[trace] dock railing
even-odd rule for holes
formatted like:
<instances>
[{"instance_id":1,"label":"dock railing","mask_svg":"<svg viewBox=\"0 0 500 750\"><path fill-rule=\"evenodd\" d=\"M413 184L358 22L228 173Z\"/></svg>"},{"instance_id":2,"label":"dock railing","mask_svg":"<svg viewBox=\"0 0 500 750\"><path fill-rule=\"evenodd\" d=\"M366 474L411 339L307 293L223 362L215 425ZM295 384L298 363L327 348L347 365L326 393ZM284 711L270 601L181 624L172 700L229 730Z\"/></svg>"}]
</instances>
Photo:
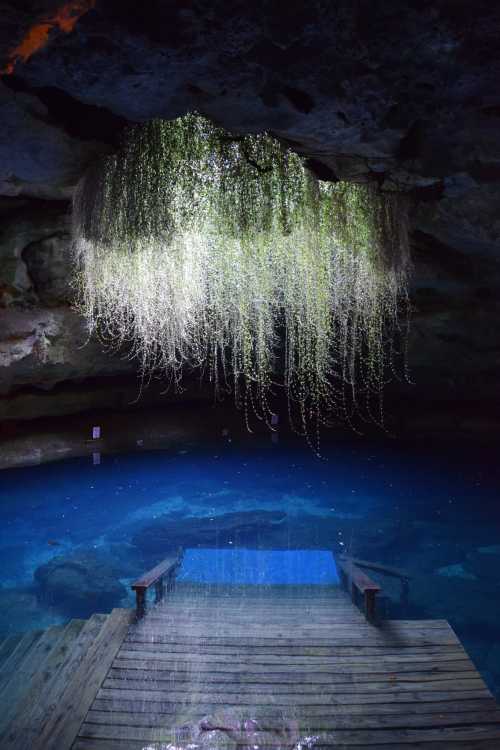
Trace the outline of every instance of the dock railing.
<instances>
[{"instance_id":1,"label":"dock railing","mask_svg":"<svg viewBox=\"0 0 500 750\"><path fill-rule=\"evenodd\" d=\"M165 593L172 590L177 572L181 564L184 550L180 549L175 553L165 559L138 579L131 584L131 589L135 591L136 597L136 619L139 620L145 615L147 604L147 593L150 588L154 586L155 590L155 604L163 600Z\"/></svg>"},{"instance_id":2,"label":"dock railing","mask_svg":"<svg viewBox=\"0 0 500 750\"><path fill-rule=\"evenodd\" d=\"M397 568L352 557L346 554L334 555L339 571L341 582L345 589L349 592L354 603L357 603L359 595L363 597L365 615L368 621L374 622L376 618L376 596L382 591L381 586L370 578L363 569L373 570L383 575L398 578L401 583L401 603L407 603L410 577L407 573Z\"/></svg>"},{"instance_id":3,"label":"dock railing","mask_svg":"<svg viewBox=\"0 0 500 750\"><path fill-rule=\"evenodd\" d=\"M362 595L364 603L364 612L368 621L374 622L376 617L376 595L381 591L381 587L373 581L347 556L337 556L336 561L338 566L341 582L345 589L350 593L353 603L357 604L358 596Z\"/></svg>"}]
</instances>

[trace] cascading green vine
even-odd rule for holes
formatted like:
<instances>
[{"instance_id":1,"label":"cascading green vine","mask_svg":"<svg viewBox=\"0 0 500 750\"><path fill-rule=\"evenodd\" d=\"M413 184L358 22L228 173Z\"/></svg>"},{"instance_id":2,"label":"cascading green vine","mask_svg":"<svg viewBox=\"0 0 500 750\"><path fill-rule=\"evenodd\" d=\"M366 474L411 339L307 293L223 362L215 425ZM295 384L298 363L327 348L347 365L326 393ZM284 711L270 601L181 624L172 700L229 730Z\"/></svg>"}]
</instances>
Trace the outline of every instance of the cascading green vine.
<instances>
[{"instance_id":1,"label":"cascading green vine","mask_svg":"<svg viewBox=\"0 0 500 750\"><path fill-rule=\"evenodd\" d=\"M352 419L354 412L383 422L382 392L387 373L396 366L395 343L406 324L409 257L406 200L396 193L380 194L373 185L319 182L305 167L301 158L268 134L233 136L199 115L190 114L173 121L156 120L130 129L121 151L94 165L80 182L74 198L74 235L79 271L80 305L90 327L119 346L128 344L146 374L160 369L179 387L185 370L207 373L218 391L230 388L248 416L249 408L269 424L272 413L272 395L285 388L291 418L309 437L334 418Z\"/></svg>"}]
</instances>

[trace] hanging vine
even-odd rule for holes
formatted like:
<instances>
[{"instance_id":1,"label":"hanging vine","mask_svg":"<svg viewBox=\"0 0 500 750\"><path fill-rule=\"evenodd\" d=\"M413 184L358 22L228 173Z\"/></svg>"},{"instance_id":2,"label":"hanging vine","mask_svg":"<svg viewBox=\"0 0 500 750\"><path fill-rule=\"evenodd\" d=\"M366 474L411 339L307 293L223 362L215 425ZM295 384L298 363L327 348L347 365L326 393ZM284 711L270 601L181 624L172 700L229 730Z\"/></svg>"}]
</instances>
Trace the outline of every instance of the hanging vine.
<instances>
[{"instance_id":1,"label":"hanging vine","mask_svg":"<svg viewBox=\"0 0 500 750\"><path fill-rule=\"evenodd\" d=\"M74 233L81 307L90 328L120 346L128 343L144 374L160 370L179 387L184 370L199 370L207 374L218 390L231 388L239 405L269 423L272 413L272 396L281 388L287 392L291 418L310 437L333 418L352 420L354 413L383 422L382 393L387 373L395 369L396 341L406 326L409 257L406 200L396 193L382 195L371 185L319 182L305 167L301 158L268 134L233 137L200 115L190 114L173 121L155 120L129 130L121 151L94 165L80 182L74 200Z\"/></svg>"}]
</instances>

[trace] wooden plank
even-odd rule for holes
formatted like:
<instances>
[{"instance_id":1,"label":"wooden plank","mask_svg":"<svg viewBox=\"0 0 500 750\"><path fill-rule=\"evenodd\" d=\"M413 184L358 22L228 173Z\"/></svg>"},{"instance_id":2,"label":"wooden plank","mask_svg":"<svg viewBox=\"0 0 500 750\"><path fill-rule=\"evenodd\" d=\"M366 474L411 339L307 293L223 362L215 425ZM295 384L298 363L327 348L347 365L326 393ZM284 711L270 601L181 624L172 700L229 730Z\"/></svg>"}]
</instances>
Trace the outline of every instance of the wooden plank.
<instances>
[{"instance_id":1,"label":"wooden plank","mask_svg":"<svg viewBox=\"0 0 500 750\"><path fill-rule=\"evenodd\" d=\"M133 616L131 610L114 609L108 617L84 657L50 719L44 726L32 746L33 750L69 750L101 684L104 679L123 640Z\"/></svg>"},{"instance_id":2,"label":"wooden plank","mask_svg":"<svg viewBox=\"0 0 500 750\"><path fill-rule=\"evenodd\" d=\"M261 646L266 646L278 649L303 647L304 648L328 648L334 640L336 648L343 647L353 647L360 648L380 646L396 647L401 646L408 648L418 646L454 646L457 642L454 634L445 630L427 630L421 631L415 630L399 637L390 633L376 633L366 634L358 633L351 628L346 631L332 632L330 636L316 636L307 632L297 634L294 638L287 637L276 632L271 634L247 637L235 635L230 629L225 629L216 635L208 634L201 629L187 634L172 633L163 644L167 646L174 644L193 647L197 645L222 646L241 648L253 648ZM152 642L151 646L160 646L160 642ZM147 637L146 630L142 635Z\"/></svg>"},{"instance_id":3,"label":"wooden plank","mask_svg":"<svg viewBox=\"0 0 500 750\"><path fill-rule=\"evenodd\" d=\"M241 640L232 644L201 642L192 639L184 642L179 639L173 642L169 636L153 636L147 637L143 634L140 640L135 636L125 638L123 646L128 650L155 653L159 655L163 653L192 655L199 652L199 648L203 648L203 654L223 654L227 656L242 656L246 654L254 656L271 655L278 658L294 656L319 658L334 657L389 655L448 654L456 654L461 647L456 643L444 644L427 644L383 643L365 646L353 645L331 645L331 638L328 645L315 645L293 642L289 644L283 643L276 644L262 643L246 643Z\"/></svg>"},{"instance_id":4,"label":"wooden plank","mask_svg":"<svg viewBox=\"0 0 500 750\"><path fill-rule=\"evenodd\" d=\"M412 650L404 649L395 650L388 648L364 649L336 649L335 654L307 653L288 654L286 663L291 665L298 664L332 665L361 663L378 664L385 661L410 663L415 661L426 662L453 661L470 660L462 648L449 648L441 653L435 646ZM190 651L173 647L171 652L158 650L158 660L210 662L217 664L232 663L236 661L251 664L283 664L282 654L274 654L270 649L258 650L214 649L209 647L199 651ZM119 659L153 659L156 651L155 646L163 646L168 644L131 643L126 640L119 651ZM153 649L143 648L152 645Z\"/></svg>"},{"instance_id":5,"label":"wooden plank","mask_svg":"<svg viewBox=\"0 0 500 750\"><path fill-rule=\"evenodd\" d=\"M31 750L36 739L41 733L44 726L50 722L53 714L59 705L61 701L68 684L73 678L87 652L89 646L93 643L106 619L107 615L95 614L86 622L68 653L66 658L52 681L45 688L36 701L33 701L31 708L24 716L20 715L18 720L12 723L4 740L5 747L11 747L17 750Z\"/></svg>"},{"instance_id":6,"label":"wooden plank","mask_svg":"<svg viewBox=\"0 0 500 750\"><path fill-rule=\"evenodd\" d=\"M408 728L454 726L480 724L496 724L500 726L500 709L495 710L463 711L452 711L448 710L444 713L420 713L412 714L404 713L394 714L367 713L363 714L346 712L315 717L295 716L301 729L314 732L335 729L371 729L390 728L403 729ZM168 721L165 714L138 712L115 712L99 710L90 710L86 718L86 723L118 726L122 725L173 728L181 723L174 720L174 716ZM261 730L275 730L283 726L283 719L271 714L267 716L258 716L258 725ZM198 711L197 716L201 719L206 715L203 711Z\"/></svg>"},{"instance_id":7,"label":"wooden plank","mask_svg":"<svg viewBox=\"0 0 500 750\"><path fill-rule=\"evenodd\" d=\"M183 610L170 610L166 608L159 608L149 609L147 622L154 619L162 620L166 623L190 622L201 619L205 622L217 622L224 621L237 624L242 623L261 623L265 622L274 623L299 623L310 619L315 625L324 624L330 624L336 622L353 622L366 625L366 621L361 613L352 606L341 610L335 608L325 614L318 613L313 610L305 612L292 610L286 614L275 610L268 613L256 609L249 612L228 612L223 609L212 612L187 612Z\"/></svg>"},{"instance_id":8,"label":"wooden plank","mask_svg":"<svg viewBox=\"0 0 500 750\"><path fill-rule=\"evenodd\" d=\"M281 597L277 598L270 596L261 597L245 596L239 597L235 596L205 597L201 595L190 597L178 597L174 593L170 593L163 606L167 607L176 606L190 608L207 606L220 609L227 608L241 609L254 607L286 609L309 608L313 606L322 609L329 609L337 603L343 605L348 604L351 600L343 589L341 592L329 594L321 598L310 596L303 598L296 596Z\"/></svg>"},{"instance_id":9,"label":"wooden plank","mask_svg":"<svg viewBox=\"0 0 500 750\"><path fill-rule=\"evenodd\" d=\"M2 640L0 647L0 671L3 664L10 656L21 640L23 635L17 633L16 635L8 636Z\"/></svg>"},{"instance_id":10,"label":"wooden plank","mask_svg":"<svg viewBox=\"0 0 500 750\"><path fill-rule=\"evenodd\" d=\"M472 690L483 690L484 684L480 677L472 677L448 680L429 677L427 680L412 681L394 678L378 679L371 682L359 682L349 679L335 683L297 684L293 682L270 683L262 682L255 683L239 681L228 682L193 679L185 682L176 680L175 676L166 680L159 680L151 675L147 676L142 679L124 679L106 678L102 688L126 691L133 690L144 690L170 694L173 698L187 694L192 696L211 692L214 695L233 696L228 698L228 703L235 702L235 696L252 695L297 695L302 697L312 695L337 695L340 689L344 695L355 693L402 693L408 691L430 692L437 691L445 691L451 694L457 691Z\"/></svg>"},{"instance_id":11,"label":"wooden plank","mask_svg":"<svg viewBox=\"0 0 500 750\"><path fill-rule=\"evenodd\" d=\"M383 703L389 701L397 703L413 703L419 701L450 701L491 697L489 690L483 685L476 689L455 691L445 690L421 690L414 689L403 691L399 689L392 692L385 691L363 692L344 692L340 693L296 696L260 691L254 694L238 694L235 702L235 693L183 693L178 691L164 690L101 688L96 697L100 699L121 699L163 702L188 703L198 702L220 706L236 705L250 705L299 706L319 705L328 706L358 704Z\"/></svg>"},{"instance_id":12,"label":"wooden plank","mask_svg":"<svg viewBox=\"0 0 500 750\"><path fill-rule=\"evenodd\" d=\"M147 619L134 626L133 631L139 634L143 632L154 633L155 629L171 632L205 632L214 627L220 632L232 629L237 632L254 631L265 629L271 632L280 632L285 628L295 631L299 629L321 635L325 633L351 629L354 624L357 633L373 635L399 635L407 632L444 630L452 632L448 624L441 621L388 621L380 626L368 623L361 615L361 619L340 616L318 620L313 615L305 617L301 615L291 618L260 618L250 615L247 619L221 615L217 617L187 617L175 614L167 616L153 611L149 613Z\"/></svg>"},{"instance_id":13,"label":"wooden plank","mask_svg":"<svg viewBox=\"0 0 500 750\"><path fill-rule=\"evenodd\" d=\"M293 636L288 636L290 640L294 640L302 634L306 637L312 635L319 639L326 638L330 635L342 637L349 634L357 640L363 639L363 641L378 640L409 641L413 638L438 637L445 635L450 642L455 644L459 641L449 627L436 625L432 627L420 626L399 626L376 628L366 623L353 624L335 623L317 627L306 622L297 624L293 629ZM194 621L184 627L169 627L161 624L157 626L154 618L146 624L133 628L135 635L149 634L153 635L158 634L171 635L172 640L184 637L191 637L220 638L233 632L243 637L248 630L257 633L264 629L269 633L269 638L279 637L291 626L286 622L281 625L266 625L260 624L253 627L251 622L246 632L243 624L237 627L234 623L220 621L215 632L209 628L210 622L205 629L202 622Z\"/></svg>"},{"instance_id":14,"label":"wooden plank","mask_svg":"<svg viewBox=\"0 0 500 750\"><path fill-rule=\"evenodd\" d=\"M341 587L336 583L318 584L263 584L259 585L247 584L198 583L183 581L177 581L175 587L175 595L180 595L209 597L226 596L233 598L244 596L250 596L256 598L263 598L270 597L274 599L298 597L319 599L337 592L341 591Z\"/></svg>"},{"instance_id":15,"label":"wooden plank","mask_svg":"<svg viewBox=\"0 0 500 750\"><path fill-rule=\"evenodd\" d=\"M146 632L174 632L195 631L203 622L207 630L216 628L217 630L233 628L238 632L244 631L246 625L251 630L259 630L266 626L273 630L281 631L285 628L295 631L299 629L311 630L319 635L323 632L329 632L331 628L341 628L354 627L360 632L373 632L363 615L358 616L336 614L323 619L319 618L315 619L313 614L309 615L298 615L293 618L268 618L264 615L260 617L254 614L247 619L225 616L221 612L221 616L211 617L175 615L166 616L153 614L134 628L137 633ZM438 629L433 626L429 630Z\"/></svg>"},{"instance_id":16,"label":"wooden plank","mask_svg":"<svg viewBox=\"0 0 500 750\"><path fill-rule=\"evenodd\" d=\"M248 600L237 601L227 600L219 603L208 600L204 603L199 600L187 602L180 602L170 595L159 604L155 604L149 611L159 610L166 613L181 612L204 615L208 613L233 613L242 615L254 612L273 615L273 614L284 615L290 613L305 612L325 615L337 612L358 612L353 606L351 601L345 596L341 598L335 597L322 604L310 600L306 602L299 602L277 603Z\"/></svg>"},{"instance_id":17,"label":"wooden plank","mask_svg":"<svg viewBox=\"0 0 500 750\"><path fill-rule=\"evenodd\" d=\"M110 677L129 677L138 672L175 674L177 678L190 674L194 671L201 676L205 674L222 675L242 674L249 678L259 676L298 679L308 681L317 678L322 681L342 674L365 675L372 676L378 674L422 674L449 675L451 679L457 674L462 672L478 674L472 663L467 659L434 663L432 661L407 664L403 662L382 662L375 660L371 663L367 662L329 665L309 663L303 664L283 664L283 660L270 664L258 664L235 662L204 661L200 659L193 659L189 662L184 661L144 659L122 659L119 652L109 673Z\"/></svg>"},{"instance_id":18,"label":"wooden plank","mask_svg":"<svg viewBox=\"0 0 500 750\"><path fill-rule=\"evenodd\" d=\"M161 670L136 668L132 669L116 667L116 660L108 674L108 679L123 680L149 680L157 682L165 681L171 684L190 682L224 684L271 684L282 685L288 682L299 682L304 685L338 685L347 683L358 684L388 681L396 686L402 682L456 681L471 679L481 680L479 673L470 665L462 665L462 671L438 671L430 669L417 672L379 670L375 672L368 671L358 672L347 670L332 672L303 671L282 669L274 672L264 670L253 672L243 669L229 671L192 669L184 671L177 669Z\"/></svg>"},{"instance_id":19,"label":"wooden plank","mask_svg":"<svg viewBox=\"0 0 500 750\"><path fill-rule=\"evenodd\" d=\"M258 608L268 609L275 608L280 610L295 609L299 603L306 608L330 609L337 605L343 606L352 602L344 589L339 589L321 597L317 596L300 597L296 596L281 596L277 597L259 596L211 596L195 595L191 596L185 595L178 595L174 588L163 606L168 607L172 605L189 608L193 607L200 608L207 606L213 608L231 607L233 609L239 609L248 608L249 604Z\"/></svg>"},{"instance_id":20,"label":"wooden plank","mask_svg":"<svg viewBox=\"0 0 500 750\"><path fill-rule=\"evenodd\" d=\"M0 693L0 703L2 707L0 714L0 737L13 717L18 702L22 700L29 688L31 679L42 665L50 653L56 646L64 630L64 626L53 626L45 630L31 647L23 660L12 673L10 678L4 685Z\"/></svg>"},{"instance_id":21,"label":"wooden plank","mask_svg":"<svg viewBox=\"0 0 500 750\"><path fill-rule=\"evenodd\" d=\"M368 730L344 730L321 733L314 743L314 747L330 746L334 747L356 745L390 744L402 747L409 743L446 742L467 742L475 740L500 740L500 728L493 725L478 725L474 726L427 728L401 730L397 729L391 731L383 729L374 731ZM176 733L162 728L155 728L128 726L111 726L85 723L82 727L79 737L110 739L140 740L146 742L158 742L178 744L178 737ZM265 733L257 731L250 734L246 742L258 747L283 747L283 736L277 733ZM217 748L234 748L234 741L229 735L225 741L220 731L217 741ZM246 733L242 733L242 745Z\"/></svg>"},{"instance_id":22,"label":"wooden plank","mask_svg":"<svg viewBox=\"0 0 500 750\"><path fill-rule=\"evenodd\" d=\"M14 650L4 663L0 675L0 691L10 679L13 674L15 674L30 650L36 643L43 634L43 630L35 630L24 634Z\"/></svg>"},{"instance_id":23,"label":"wooden plank","mask_svg":"<svg viewBox=\"0 0 500 750\"><path fill-rule=\"evenodd\" d=\"M417 742L405 743L402 747L406 750L499 750L498 740L475 740L467 739L463 741L455 739L449 741L425 742L426 743ZM105 740L93 738L84 738L76 740L72 750L144 750L144 743L140 741L128 740ZM377 744L369 745L369 750L395 750L396 746L392 743ZM336 746L319 745L313 747L328 750L343 750L346 746ZM349 750L366 750L366 744L361 745L349 745ZM265 750L267 746L259 746L259 750ZM161 745L153 749L161 750Z\"/></svg>"},{"instance_id":24,"label":"wooden plank","mask_svg":"<svg viewBox=\"0 0 500 750\"><path fill-rule=\"evenodd\" d=\"M4 703L0 725L3 731L4 746L8 746L5 734L10 732L12 727L19 722L24 726L32 707L46 691L51 679L53 671L58 669L62 659L69 645L78 634L84 624L84 620L73 620L64 627L58 628L60 634L53 646L47 653L45 658L37 664L31 661L32 672L31 676L24 674L21 678L25 680L23 693L16 695L17 699L9 704ZM39 639L37 646L39 648L43 639Z\"/></svg>"},{"instance_id":25,"label":"wooden plank","mask_svg":"<svg viewBox=\"0 0 500 750\"><path fill-rule=\"evenodd\" d=\"M377 716L390 716L397 715L401 717L436 714L444 716L453 711L467 712L478 711L494 713L497 709L496 701L491 697L458 699L455 693L453 700L434 700L414 702L398 702L392 701L384 703L368 704L368 709L365 703L345 705L309 705L300 707L300 718L313 722L323 717L338 717L346 714L360 716L376 713ZM164 701L145 702L141 700L117 698L97 698L94 702L92 710L110 713L123 712L178 717L187 704ZM220 705L209 703L198 703L187 707L198 715L206 715L220 710ZM258 707L258 717L269 716L276 718L276 707L266 705ZM294 712L294 706L287 707L287 715Z\"/></svg>"},{"instance_id":26,"label":"wooden plank","mask_svg":"<svg viewBox=\"0 0 500 750\"><path fill-rule=\"evenodd\" d=\"M18 747L18 733L30 724L34 707L41 703L49 694L52 681L58 674L68 656L69 651L84 626L85 621L74 619L68 623L56 644L43 663L30 680L23 699L18 701L12 714L9 718L9 723L5 722L6 732L3 738L5 748L14 740L14 745Z\"/></svg>"},{"instance_id":27,"label":"wooden plank","mask_svg":"<svg viewBox=\"0 0 500 750\"><path fill-rule=\"evenodd\" d=\"M189 611L212 611L217 612L224 611L242 613L246 612L249 614L253 611L276 612L280 613L295 612L299 610L316 611L323 613L330 612L338 609L345 610L352 609L352 602L344 591L342 596L338 595L319 601L312 598L304 600L296 599L286 599L280 600L248 598L234 599L228 597L224 599L201 598L191 599L180 599L171 594L162 602L157 604L154 608L169 610L173 609Z\"/></svg>"},{"instance_id":28,"label":"wooden plank","mask_svg":"<svg viewBox=\"0 0 500 750\"><path fill-rule=\"evenodd\" d=\"M343 588L339 585L320 591L313 590L299 593L288 593L284 592L267 594L256 587L257 591L235 592L231 594L204 593L200 591L193 592L185 591L179 591L179 583L176 581L170 595L170 600L191 604L201 605L206 603L212 605L223 603L230 603L235 606L240 606L252 601L257 605L270 606L275 603L278 607L284 605L294 605L298 602L304 602L305 606L311 606L312 603L316 603L320 606L325 605L331 606L332 602L349 601L349 597Z\"/></svg>"},{"instance_id":29,"label":"wooden plank","mask_svg":"<svg viewBox=\"0 0 500 750\"><path fill-rule=\"evenodd\" d=\"M378 625L372 624L363 620L356 625L356 630L361 633L402 635L415 631L444 630L454 635L455 641L459 642L457 638L449 624L446 620L421 620L417 621L393 620L387 620ZM135 625L131 628L131 632L140 632L143 630L148 630L148 623L154 621L155 619L164 620L174 623L180 620L175 616L163 616L160 614L156 615L154 611L151 610L146 621ZM297 623L314 630L315 624L314 620L308 620L304 621L298 618ZM348 627L341 621L338 623L326 623L327 627L337 628ZM288 623L288 619L280 619L279 622ZM195 618L185 618L190 622ZM229 615L227 621L232 622ZM210 617L206 619L210 622Z\"/></svg>"}]
</instances>

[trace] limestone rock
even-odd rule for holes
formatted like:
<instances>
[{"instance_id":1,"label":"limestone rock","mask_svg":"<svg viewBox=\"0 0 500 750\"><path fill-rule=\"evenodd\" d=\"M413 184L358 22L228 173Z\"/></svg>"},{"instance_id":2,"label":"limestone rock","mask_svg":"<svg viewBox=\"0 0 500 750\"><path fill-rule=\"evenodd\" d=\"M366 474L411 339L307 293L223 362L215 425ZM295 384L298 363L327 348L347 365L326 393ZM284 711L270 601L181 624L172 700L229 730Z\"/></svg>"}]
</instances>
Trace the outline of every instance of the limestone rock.
<instances>
[{"instance_id":1,"label":"limestone rock","mask_svg":"<svg viewBox=\"0 0 500 750\"><path fill-rule=\"evenodd\" d=\"M71 137L60 127L50 122L48 111L41 101L34 95L22 92L13 92L0 81L0 119L2 123L0 134L0 194L9 196L26 195L39 198L62 199L70 197L72 189L85 167L95 156L103 151L103 145L96 142L79 142Z\"/></svg>"},{"instance_id":2,"label":"limestone rock","mask_svg":"<svg viewBox=\"0 0 500 750\"><path fill-rule=\"evenodd\" d=\"M457 564L453 564L439 568L436 572L438 575L450 578L459 578L465 580L477 580L477 577L460 563L455 563Z\"/></svg>"},{"instance_id":3,"label":"limestone rock","mask_svg":"<svg viewBox=\"0 0 500 750\"><path fill-rule=\"evenodd\" d=\"M73 271L74 262L71 252L71 238L69 234L61 234L48 237L28 245L23 252L23 259L26 266L28 275L33 285L34 291L40 303L45 306L52 307L67 303L75 298Z\"/></svg>"},{"instance_id":4,"label":"limestone rock","mask_svg":"<svg viewBox=\"0 0 500 750\"><path fill-rule=\"evenodd\" d=\"M117 356L113 357L96 341L89 341L84 323L78 314L67 307L49 308L37 308L30 310L20 310L14 309L0 310L0 395L8 393L15 389L25 385L35 385L41 388L49 388L62 381L135 371L134 364Z\"/></svg>"},{"instance_id":5,"label":"limestone rock","mask_svg":"<svg viewBox=\"0 0 500 750\"><path fill-rule=\"evenodd\" d=\"M36 201L14 201L4 207L0 214L0 308L12 305L32 305L45 294L40 273L35 280L28 267L28 263L32 266L36 277L37 244L50 238L61 241L68 238L69 224L68 203ZM66 259L64 274L68 279L71 272L71 265ZM53 269L49 275L52 279L57 272ZM55 262L49 264L54 266Z\"/></svg>"},{"instance_id":6,"label":"limestone rock","mask_svg":"<svg viewBox=\"0 0 500 750\"><path fill-rule=\"evenodd\" d=\"M125 588L118 578L119 572L105 555L88 551L84 551L69 557L58 556L35 570L35 580L39 587L39 594L42 600L66 612L71 616L85 616L98 611L110 611L114 606L118 606L127 592Z\"/></svg>"},{"instance_id":7,"label":"limestone rock","mask_svg":"<svg viewBox=\"0 0 500 750\"><path fill-rule=\"evenodd\" d=\"M232 512L212 517L190 518L171 520L167 516L160 519L155 523L145 527L134 536L133 544L145 554L152 555L163 554L168 550L191 546L215 546L242 543L258 539L260 533L266 533L275 526L281 524L286 517L284 513L276 511L257 510L244 512Z\"/></svg>"}]
</instances>

